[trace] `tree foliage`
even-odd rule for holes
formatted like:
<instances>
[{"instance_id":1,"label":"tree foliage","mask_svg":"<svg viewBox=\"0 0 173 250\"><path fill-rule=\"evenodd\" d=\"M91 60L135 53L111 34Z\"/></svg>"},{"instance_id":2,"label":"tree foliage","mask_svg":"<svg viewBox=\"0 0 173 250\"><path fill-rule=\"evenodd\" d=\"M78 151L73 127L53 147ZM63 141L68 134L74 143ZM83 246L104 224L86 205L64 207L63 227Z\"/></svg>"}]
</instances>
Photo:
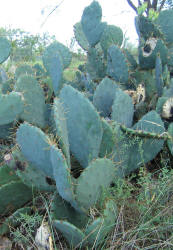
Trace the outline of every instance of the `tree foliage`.
<instances>
[{"instance_id":1,"label":"tree foliage","mask_svg":"<svg viewBox=\"0 0 173 250\"><path fill-rule=\"evenodd\" d=\"M55 36L50 36L47 32L42 35L38 34L34 35L28 32L18 29L10 29L0 28L0 35L1 37L5 37L9 39L12 45L12 53L10 57L11 61L35 61L37 57L41 55L45 47L55 40Z\"/></svg>"},{"instance_id":2,"label":"tree foliage","mask_svg":"<svg viewBox=\"0 0 173 250\"><path fill-rule=\"evenodd\" d=\"M149 13L152 8L155 11L159 12L164 9L167 8L173 8L173 0L138 0L138 5L135 5L133 0L127 0L128 3L133 10L138 14L138 9L141 7L146 4L146 8L145 12L148 17L149 15Z\"/></svg>"}]
</instances>

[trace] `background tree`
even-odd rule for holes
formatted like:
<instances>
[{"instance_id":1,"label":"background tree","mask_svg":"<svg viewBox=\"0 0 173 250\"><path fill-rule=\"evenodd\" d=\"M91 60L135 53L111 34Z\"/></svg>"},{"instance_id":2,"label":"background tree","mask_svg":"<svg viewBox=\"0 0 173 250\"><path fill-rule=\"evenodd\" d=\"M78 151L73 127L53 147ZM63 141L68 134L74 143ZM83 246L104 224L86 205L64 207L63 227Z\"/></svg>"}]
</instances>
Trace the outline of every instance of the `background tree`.
<instances>
[{"instance_id":1,"label":"background tree","mask_svg":"<svg viewBox=\"0 0 173 250\"><path fill-rule=\"evenodd\" d=\"M133 10L138 14L138 8L139 8L144 4L146 3L146 8L145 12L148 17L150 9L154 9L152 10L157 11L159 12L163 9L168 8L173 8L173 0L145 0L141 1L143 0L138 0L138 4L137 6L135 5L133 0L127 0L128 3Z\"/></svg>"},{"instance_id":2,"label":"background tree","mask_svg":"<svg viewBox=\"0 0 173 250\"><path fill-rule=\"evenodd\" d=\"M24 61L26 62L31 61L35 61L42 53L46 46L47 46L52 42L55 40L55 36L51 36L47 33L42 34L44 35L40 35L38 34L34 35L28 32L18 29L10 29L0 28L0 36L5 37L10 40L10 41L12 45L12 52L10 57L11 61Z\"/></svg>"}]
</instances>

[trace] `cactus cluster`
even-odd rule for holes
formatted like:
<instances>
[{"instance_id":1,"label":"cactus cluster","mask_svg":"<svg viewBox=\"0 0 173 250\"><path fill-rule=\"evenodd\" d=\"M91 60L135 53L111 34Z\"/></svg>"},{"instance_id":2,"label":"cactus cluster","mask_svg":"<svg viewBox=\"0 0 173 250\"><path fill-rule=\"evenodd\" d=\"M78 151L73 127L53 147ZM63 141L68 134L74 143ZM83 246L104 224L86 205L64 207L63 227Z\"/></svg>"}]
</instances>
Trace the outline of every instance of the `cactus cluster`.
<instances>
[{"instance_id":1,"label":"cactus cluster","mask_svg":"<svg viewBox=\"0 0 173 250\"><path fill-rule=\"evenodd\" d=\"M170 122L173 115L173 104L170 100L173 94L173 82L170 77L173 70L173 43L171 29L173 22L173 10L165 10L159 15L158 19L153 22L140 14L136 19L136 27L139 38L139 52L138 61L131 55L129 51L122 48L123 32L119 27L102 22L102 11L98 1L93 1L83 12L81 21L74 26L74 32L77 41L87 54L86 65L80 66L74 82L67 82L62 71L69 66L72 56L68 48L58 42L54 42L46 48L43 54L43 66L38 64L33 66L23 65L16 69L14 80L7 79L1 71L0 94L0 136L2 143L0 174L0 214L8 214L13 211L13 215L6 220L10 225L20 212L21 206L31 199L34 192L41 191L54 192L51 213L54 227L64 235L70 245L75 247L94 244L97 246L102 243L103 238L112 230L117 218L117 207L113 199L104 198L103 192L118 178L123 178L130 173L151 160L162 150L165 141L173 155L173 128ZM5 39L0 39L0 63L8 58L11 48L9 42ZM1 225L0 234L4 234L10 229ZM144 95L138 92L141 85L144 90ZM133 97L132 92L135 96L135 102Z\"/></svg>"}]
</instances>

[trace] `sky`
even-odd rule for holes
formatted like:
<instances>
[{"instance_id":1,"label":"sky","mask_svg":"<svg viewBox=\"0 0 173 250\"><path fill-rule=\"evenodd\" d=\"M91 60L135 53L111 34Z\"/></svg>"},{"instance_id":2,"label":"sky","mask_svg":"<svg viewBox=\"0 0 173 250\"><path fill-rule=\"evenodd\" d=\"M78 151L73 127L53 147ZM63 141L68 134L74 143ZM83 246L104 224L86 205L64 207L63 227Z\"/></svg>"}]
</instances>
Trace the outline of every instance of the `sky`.
<instances>
[{"instance_id":1,"label":"sky","mask_svg":"<svg viewBox=\"0 0 173 250\"><path fill-rule=\"evenodd\" d=\"M0 17L0 27L15 28L19 28L25 31L31 32L33 34L48 32L51 35L55 35L57 40L65 45L69 46L71 39L74 35L73 30L73 25L80 21L84 8L90 4L93 0L14 0L7 0L3 1L1 0ZM126 0L98 0L102 8L102 21L118 26L122 28L124 34L129 38L131 43L137 44L137 36L134 24L135 13L128 5ZM48 14L53 10L53 8L58 5L60 6L47 18Z\"/></svg>"}]
</instances>

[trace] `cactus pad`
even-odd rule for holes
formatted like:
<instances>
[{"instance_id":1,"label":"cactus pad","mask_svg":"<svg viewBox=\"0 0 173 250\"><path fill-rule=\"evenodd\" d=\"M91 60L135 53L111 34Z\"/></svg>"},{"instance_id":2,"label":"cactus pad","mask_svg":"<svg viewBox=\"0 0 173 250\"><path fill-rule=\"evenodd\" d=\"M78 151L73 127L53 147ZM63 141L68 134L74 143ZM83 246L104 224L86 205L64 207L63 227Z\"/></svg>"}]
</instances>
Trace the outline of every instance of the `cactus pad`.
<instances>
[{"instance_id":1,"label":"cactus pad","mask_svg":"<svg viewBox=\"0 0 173 250\"><path fill-rule=\"evenodd\" d=\"M91 47L94 47L99 41L106 26L106 23L102 23L101 21L102 15L102 11L101 7L97 1L93 1L89 6L84 9L81 22L84 33Z\"/></svg>"},{"instance_id":2,"label":"cactus pad","mask_svg":"<svg viewBox=\"0 0 173 250\"><path fill-rule=\"evenodd\" d=\"M121 90L118 90L115 96L114 102L112 106L112 115L111 115L113 120L119 123L126 125L127 127L131 127L133 120L134 111L134 107L132 99L129 95Z\"/></svg>"},{"instance_id":3,"label":"cactus pad","mask_svg":"<svg viewBox=\"0 0 173 250\"><path fill-rule=\"evenodd\" d=\"M95 204L99 200L101 195L102 189L109 187L109 186L114 179L115 177L115 168L113 163L111 160L104 158L100 159L96 159L95 161L91 162L89 166L83 171L79 178L78 178L75 192L76 194L76 199L80 205L86 209L88 209Z\"/></svg>"},{"instance_id":4,"label":"cactus pad","mask_svg":"<svg viewBox=\"0 0 173 250\"><path fill-rule=\"evenodd\" d=\"M33 124L42 128L45 126L45 108L46 110L45 104L45 100L43 91L41 87L38 82L37 82L33 76L25 75L21 75L23 76L19 77L15 85L15 91L20 92L23 94L24 100L24 111L20 116L21 119L28 122Z\"/></svg>"},{"instance_id":5,"label":"cactus pad","mask_svg":"<svg viewBox=\"0 0 173 250\"><path fill-rule=\"evenodd\" d=\"M112 107L116 92L118 89L119 88L117 84L112 80L107 77L105 78L104 78L96 88L95 93L94 91L93 102L94 106L96 107L101 116L108 117L109 117L112 111Z\"/></svg>"},{"instance_id":6,"label":"cactus pad","mask_svg":"<svg viewBox=\"0 0 173 250\"><path fill-rule=\"evenodd\" d=\"M12 92L6 95L0 94L0 125L3 125L8 124L12 122L23 112L24 108L23 98L21 94L20 93Z\"/></svg>"},{"instance_id":7,"label":"cactus pad","mask_svg":"<svg viewBox=\"0 0 173 250\"><path fill-rule=\"evenodd\" d=\"M55 228L61 232L68 242L70 246L77 247L77 246L80 247L80 244L81 246L83 240L85 237L84 233L79 229L72 224L68 222L59 220L55 220L53 224Z\"/></svg>"},{"instance_id":8,"label":"cactus pad","mask_svg":"<svg viewBox=\"0 0 173 250\"><path fill-rule=\"evenodd\" d=\"M11 45L9 41L5 38L4 37L0 37L0 63L3 63L9 56L11 52Z\"/></svg>"},{"instance_id":9,"label":"cactus pad","mask_svg":"<svg viewBox=\"0 0 173 250\"><path fill-rule=\"evenodd\" d=\"M119 47L115 45L112 45L108 50L108 59L107 74L114 79L119 82L123 83L127 83L128 81L129 76L128 69L128 65L126 61L126 59L123 53Z\"/></svg>"},{"instance_id":10,"label":"cactus pad","mask_svg":"<svg viewBox=\"0 0 173 250\"><path fill-rule=\"evenodd\" d=\"M100 118L93 105L88 99L83 96L83 94L73 88L73 87L65 85L60 93L60 101L63 105L64 109L66 113L67 124L68 134L69 138L70 150L83 167L87 167L90 161L91 161L98 156L102 135L102 127Z\"/></svg>"},{"instance_id":11,"label":"cactus pad","mask_svg":"<svg viewBox=\"0 0 173 250\"><path fill-rule=\"evenodd\" d=\"M30 162L36 167L43 171L46 175L53 178L54 177L53 172L52 166L50 158L50 141L47 135L40 129L36 127L32 126L27 123L22 123L24 124L21 124L17 131L16 136L17 134L17 142L19 145L23 155Z\"/></svg>"},{"instance_id":12,"label":"cactus pad","mask_svg":"<svg viewBox=\"0 0 173 250\"><path fill-rule=\"evenodd\" d=\"M13 181L0 187L0 205L1 203L0 210L0 214L6 215L7 214L10 212L14 211L15 209L19 208L27 202L32 199L32 195L33 195L32 189L31 189L26 186L20 181Z\"/></svg>"}]
</instances>

